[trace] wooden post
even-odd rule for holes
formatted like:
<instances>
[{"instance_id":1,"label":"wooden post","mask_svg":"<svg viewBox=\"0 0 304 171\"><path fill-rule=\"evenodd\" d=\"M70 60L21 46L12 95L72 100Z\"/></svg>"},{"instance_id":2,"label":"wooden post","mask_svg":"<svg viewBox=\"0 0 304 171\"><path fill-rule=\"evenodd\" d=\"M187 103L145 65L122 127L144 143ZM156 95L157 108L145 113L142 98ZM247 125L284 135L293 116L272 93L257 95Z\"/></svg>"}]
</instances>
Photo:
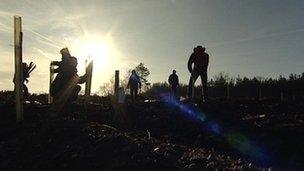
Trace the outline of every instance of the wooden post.
<instances>
[{"instance_id":1,"label":"wooden post","mask_svg":"<svg viewBox=\"0 0 304 171\"><path fill-rule=\"evenodd\" d=\"M16 112L16 120L17 122L21 122L23 119L23 92L22 94L23 88L23 84L22 80L23 76L22 57L22 22L21 17L17 16L14 16L14 39L15 59L15 89L14 87L15 92Z\"/></svg>"},{"instance_id":2,"label":"wooden post","mask_svg":"<svg viewBox=\"0 0 304 171\"><path fill-rule=\"evenodd\" d=\"M117 99L118 99L119 84L119 70L115 70L115 75L114 90L114 94Z\"/></svg>"},{"instance_id":3,"label":"wooden post","mask_svg":"<svg viewBox=\"0 0 304 171\"><path fill-rule=\"evenodd\" d=\"M86 73L87 77L85 87L85 98L87 102L89 101L91 90L92 77L93 65L93 61L89 59L87 60L86 61Z\"/></svg>"},{"instance_id":4,"label":"wooden post","mask_svg":"<svg viewBox=\"0 0 304 171\"><path fill-rule=\"evenodd\" d=\"M48 104L54 103L53 102L53 97L51 95L51 86L54 79L54 65L52 65L53 60L52 62L51 60L50 69L50 73L49 88L48 100Z\"/></svg>"},{"instance_id":5,"label":"wooden post","mask_svg":"<svg viewBox=\"0 0 304 171\"><path fill-rule=\"evenodd\" d=\"M280 100L283 101L284 99L284 95L282 90L281 89L280 96Z\"/></svg>"}]
</instances>

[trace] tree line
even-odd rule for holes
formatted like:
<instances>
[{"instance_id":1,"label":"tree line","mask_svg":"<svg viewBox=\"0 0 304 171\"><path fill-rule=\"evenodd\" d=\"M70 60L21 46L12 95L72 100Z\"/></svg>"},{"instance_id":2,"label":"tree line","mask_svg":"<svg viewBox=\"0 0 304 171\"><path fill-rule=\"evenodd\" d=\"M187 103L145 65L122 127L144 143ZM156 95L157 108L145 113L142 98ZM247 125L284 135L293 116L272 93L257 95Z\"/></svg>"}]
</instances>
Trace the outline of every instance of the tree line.
<instances>
[{"instance_id":1,"label":"tree line","mask_svg":"<svg viewBox=\"0 0 304 171\"><path fill-rule=\"evenodd\" d=\"M301 74L291 74L287 77L280 76L277 78L251 77L253 78L245 77L232 77L228 74L224 72L220 72L207 82L208 92L208 97L216 99L239 99L237 98L246 99L260 99L258 100L267 99L294 100L304 100L304 72ZM166 82L159 82L151 84L148 79L150 72L144 63L140 63L134 68L140 77L143 85L143 89L142 94L144 96L158 98L162 94L170 92L170 85ZM114 76L109 83L105 83L104 85L100 86L99 94L104 95L113 94ZM132 69L129 69L125 74L121 76L120 83L120 87L126 87L128 80L130 74ZM188 89L188 84L180 84L178 91L178 95L181 96L186 97ZM202 88L200 84L200 80L197 80L195 90L195 94L197 97L201 94Z\"/></svg>"},{"instance_id":2,"label":"tree line","mask_svg":"<svg viewBox=\"0 0 304 171\"><path fill-rule=\"evenodd\" d=\"M288 78L279 75L279 78L270 78L256 77L250 78L237 76L239 77L234 78L223 72L221 72L208 81L208 97L211 98L225 99L229 98L256 99L270 99L293 100L300 100L304 99L304 73L300 74L290 74ZM169 84L166 81L161 83L154 83L145 93L145 95L150 96L156 96L162 93L169 92L170 90ZM182 83L179 88L179 95L186 97L188 85ZM201 86L195 86L195 94L197 95L201 94ZM199 79L196 84L200 84Z\"/></svg>"}]
</instances>

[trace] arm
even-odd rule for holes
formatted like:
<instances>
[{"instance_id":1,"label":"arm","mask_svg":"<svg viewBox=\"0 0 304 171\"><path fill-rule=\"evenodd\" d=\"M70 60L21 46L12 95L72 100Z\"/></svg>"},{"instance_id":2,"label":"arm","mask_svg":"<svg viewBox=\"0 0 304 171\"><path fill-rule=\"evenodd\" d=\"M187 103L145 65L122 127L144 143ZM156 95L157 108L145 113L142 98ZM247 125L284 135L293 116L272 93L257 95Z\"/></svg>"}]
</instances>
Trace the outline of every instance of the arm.
<instances>
[{"instance_id":1,"label":"arm","mask_svg":"<svg viewBox=\"0 0 304 171\"><path fill-rule=\"evenodd\" d=\"M209 61L209 55L207 53L207 67L208 69Z\"/></svg>"},{"instance_id":2,"label":"arm","mask_svg":"<svg viewBox=\"0 0 304 171\"><path fill-rule=\"evenodd\" d=\"M53 70L54 73L58 73L59 72L59 68L57 68Z\"/></svg>"},{"instance_id":3,"label":"arm","mask_svg":"<svg viewBox=\"0 0 304 171\"><path fill-rule=\"evenodd\" d=\"M60 61L53 61L52 60L51 65L59 66L60 65Z\"/></svg>"},{"instance_id":4,"label":"arm","mask_svg":"<svg viewBox=\"0 0 304 171\"><path fill-rule=\"evenodd\" d=\"M79 77L79 79L78 84L82 84L86 82L87 80L87 74L83 74L85 75Z\"/></svg>"},{"instance_id":5,"label":"arm","mask_svg":"<svg viewBox=\"0 0 304 171\"><path fill-rule=\"evenodd\" d=\"M209 56L206 52L206 60L205 69L207 70L208 69L209 61Z\"/></svg>"},{"instance_id":6,"label":"arm","mask_svg":"<svg viewBox=\"0 0 304 171\"><path fill-rule=\"evenodd\" d=\"M171 86L172 81L171 74L168 79L168 82Z\"/></svg>"},{"instance_id":7,"label":"arm","mask_svg":"<svg viewBox=\"0 0 304 171\"><path fill-rule=\"evenodd\" d=\"M60 70L60 66L61 62L57 61L53 61L52 60L51 65L57 66L59 67L53 70L54 73L58 73Z\"/></svg>"},{"instance_id":8,"label":"arm","mask_svg":"<svg viewBox=\"0 0 304 171\"><path fill-rule=\"evenodd\" d=\"M127 86L127 88L130 88L130 78L129 78Z\"/></svg>"},{"instance_id":9,"label":"arm","mask_svg":"<svg viewBox=\"0 0 304 171\"><path fill-rule=\"evenodd\" d=\"M138 79L138 82L140 90L142 85L141 82L140 77L138 76L137 75Z\"/></svg>"},{"instance_id":10,"label":"arm","mask_svg":"<svg viewBox=\"0 0 304 171\"><path fill-rule=\"evenodd\" d=\"M192 70L192 65L194 61L193 57L194 59L194 55L192 53L188 61L188 70L191 74L192 72L193 68Z\"/></svg>"}]
</instances>

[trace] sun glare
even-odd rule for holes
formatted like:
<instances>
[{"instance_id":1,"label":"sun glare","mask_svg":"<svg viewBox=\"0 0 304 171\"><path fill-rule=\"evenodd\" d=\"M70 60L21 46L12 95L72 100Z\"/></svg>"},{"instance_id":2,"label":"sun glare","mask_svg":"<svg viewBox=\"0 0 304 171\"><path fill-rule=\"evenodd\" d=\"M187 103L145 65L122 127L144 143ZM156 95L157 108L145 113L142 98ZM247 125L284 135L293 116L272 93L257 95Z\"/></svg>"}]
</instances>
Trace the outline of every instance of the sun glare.
<instances>
[{"instance_id":1,"label":"sun glare","mask_svg":"<svg viewBox=\"0 0 304 171\"><path fill-rule=\"evenodd\" d=\"M111 65L111 50L109 46L104 42L90 42L86 43L83 49L83 53L88 55L86 56L89 57L94 61L94 63L98 64L98 67L106 68L110 66L108 65Z\"/></svg>"},{"instance_id":2,"label":"sun glare","mask_svg":"<svg viewBox=\"0 0 304 171\"><path fill-rule=\"evenodd\" d=\"M76 40L72 48L72 49L76 56L78 60L78 69L80 73L84 73L85 69L85 62L88 58L89 59L93 60L94 64L93 69L93 87L92 87L94 90L94 84L101 86L102 82L107 82L109 79L109 75L115 70L119 63L119 54L112 41L110 38L104 38L96 36L89 36L91 37L87 37L80 39Z\"/></svg>"}]
</instances>

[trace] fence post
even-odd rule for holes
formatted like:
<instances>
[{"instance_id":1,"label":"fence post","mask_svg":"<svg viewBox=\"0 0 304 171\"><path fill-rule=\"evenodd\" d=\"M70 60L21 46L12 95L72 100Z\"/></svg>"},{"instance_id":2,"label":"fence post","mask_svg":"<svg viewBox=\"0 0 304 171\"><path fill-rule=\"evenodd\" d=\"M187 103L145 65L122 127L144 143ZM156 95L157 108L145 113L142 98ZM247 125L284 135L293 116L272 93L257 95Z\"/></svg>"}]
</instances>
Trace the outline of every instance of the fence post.
<instances>
[{"instance_id":1,"label":"fence post","mask_svg":"<svg viewBox=\"0 0 304 171\"><path fill-rule=\"evenodd\" d=\"M85 98L87 102L89 101L91 90L92 78L93 64L93 60L90 60L90 57L87 61L86 59L86 73L87 79L86 77L85 92Z\"/></svg>"},{"instance_id":2,"label":"fence post","mask_svg":"<svg viewBox=\"0 0 304 171\"><path fill-rule=\"evenodd\" d=\"M115 75L114 90L114 94L117 99L118 99L119 84L119 70L115 70Z\"/></svg>"},{"instance_id":3,"label":"fence post","mask_svg":"<svg viewBox=\"0 0 304 171\"><path fill-rule=\"evenodd\" d=\"M51 95L51 86L54 79L54 65L52 65L53 60L52 62L51 60L50 67L50 72L49 87L48 101L48 105L49 104L53 103L53 97Z\"/></svg>"},{"instance_id":4,"label":"fence post","mask_svg":"<svg viewBox=\"0 0 304 171\"><path fill-rule=\"evenodd\" d=\"M15 59L15 73L14 78L15 84L14 91L15 95L16 111L16 120L17 122L21 122L23 119L23 99L24 101L23 94L23 84L22 79L23 75L22 58L22 37L23 39L22 30L22 22L21 17L17 16L14 16L14 39Z\"/></svg>"}]
</instances>

